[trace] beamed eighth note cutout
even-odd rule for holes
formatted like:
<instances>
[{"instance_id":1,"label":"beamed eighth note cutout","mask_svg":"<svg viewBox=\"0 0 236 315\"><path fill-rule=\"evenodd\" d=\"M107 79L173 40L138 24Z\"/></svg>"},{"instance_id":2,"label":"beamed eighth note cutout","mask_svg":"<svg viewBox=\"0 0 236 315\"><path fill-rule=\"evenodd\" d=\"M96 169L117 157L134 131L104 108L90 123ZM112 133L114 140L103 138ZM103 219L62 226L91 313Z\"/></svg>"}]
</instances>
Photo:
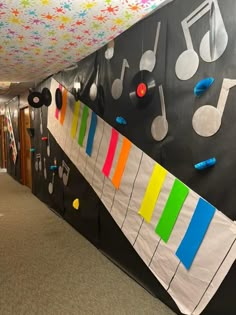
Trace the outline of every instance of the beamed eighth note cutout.
<instances>
[{"instance_id":1,"label":"beamed eighth note cutout","mask_svg":"<svg viewBox=\"0 0 236 315\"><path fill-rule=\"evenodd\" d=\"M211 105L205 105L201 107L194 113L192 121L193 128L197 134L203 137L207 137L212 136L220 129L222 118L225 107L230 89L236 86L236 80L226 79L224 79L222 85L221 91L219 97L217 107L215 107Z\"/></svg>"},{"instance_id":2,"label":"beamed eighth note cutout","mask_svg":"<svg viewBox=\"0 0 236 315\"><path fill-rule=\"evenodd\" d=\"M113 98L116 100L120 98L122 94L123 90L123 82L126 68L129 68L129 65L127 60L125 59L123 59L122 70L121 69L121 74L120 78L115 79L112 85L111 93Z\"/></svg>"},{"instance_id":3,"label":"beamed eighth note cutout","mask_svg":"<svg viewBox=\"0 0 236 315\"><path fill-rule=\"evenodd\" d=\"M164 96L163 89L162 85L159 86L159 90L161 106L162 115L157 116L154 120L153 120L151 128L151 133L154 139L154 140L159 141L163 140L166 136L168 132L168 122L166 118L166 112Z\"/></svg>"},{"instance_id":4,"label":"beamed eighth note cutout","mask_svg":"<svg viewBox=\"0 0 236 315\"><path fill-rule=\"evenodd\" d=\"M58 172L59 177L63 179L63 183L66 187L67 186L69 177L70 169L69 167L63 159L62 163L63 164L59 167Z\"/></svg>"},{"instance_id":5,"label":"beamed eighth note cutout","mask_svg":"<svg viewBox=\"0 0 236 315\"><path fill-rule=\"evenodd\" d=\"M140 62L140 66L139 64L140 71L145 70L152 72L153 71L156 64L156 55L159 39L160 34L161 22L158 22L157 27L155 40L153 52L152 50L147 50L142 56Z\"/></svg>"},{"instance_id":6,"label":"beamed eighth note cutout","mask_svg":"<svg viewBox=\"0 0 236 315\"><path fill-rule=\"evenodd\" d=\"M202 39L200 45L200 55L202 59L206 62L211 62L215 61L221 57L225 50L227 46L228 42L228 36L220 10L217 0L206 0L186 18L181 22L182 27L187 49L183 52L179 56L176 63L175 70L177 77L181 80L187 80L191 78L197 72L199 64L199 57L197 53L194 49L192 40L190 32L190 27L195 23L199 21L205 14L210 13L209 24L209 29Z\"/></svg>"}]
</instances>

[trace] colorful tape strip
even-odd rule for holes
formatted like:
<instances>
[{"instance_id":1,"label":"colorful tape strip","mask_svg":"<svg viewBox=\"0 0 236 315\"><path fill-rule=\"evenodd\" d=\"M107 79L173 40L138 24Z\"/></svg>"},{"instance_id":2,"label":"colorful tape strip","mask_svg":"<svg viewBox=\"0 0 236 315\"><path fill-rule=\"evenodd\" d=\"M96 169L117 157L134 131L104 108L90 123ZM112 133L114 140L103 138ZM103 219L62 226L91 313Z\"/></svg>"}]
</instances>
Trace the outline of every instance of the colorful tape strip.
<instances>
[{"instance_id":1,"label":"colorful tape strip","mask_svg":"<svg viewBox=\"0 0 236 315\"><path fill-rule=\"evenodd\" d=\"M115 172L112 179L112 182L116 189L119 189L120 184L125 168L129 155L129 154L131 147L131 143L127 138L123 138L123 141L121 150L120 154L116 167Z\"/></svg>"},{"instance_id":2,"label":"colorful tape strip","mask_svg":"<svg viewBox=\"0 0 236 315\"><path fill-rule=\"evenodd\" d=\"M81 146L83 146L83 143L86 132L87 125L87 121L89 113L89 109L85 104L84 106L82 116L80 128L78 140L78 144Z\"/></svg>"},{"instance_id":3,"label":"colorful tape strip","mask_svg":"<svg viewBox=\"0 0 236 315\"><path fill-rule=\"evenodd\" d=\"M190 223L183 239L178 249L177 250L176 255L187 269L190 269L192 263L202 242L212 219L216 210L213 206L204 200L205 199L200 198L197 205L194 213Z\"/></svg>"},{"instance_id":4,"label":"colorful tape strip","mask_svg":"<svg viewBox=\"0 0 236 315\"><path fill-rule=\"evenodd\" d=\"M117 145L119 134L114 128L112 128L110 142L106 158L102 171L105 176L108 177L110 177L109 176L111 169L115 153Z\"/></svg>"},{"instance_id":5,"label":"colorful tape strip","mask_svg":"<svg viewBox=\"0 0 236 315\"><path fill-rule=\"evenodd\" d=\"M79 117L80 105L80 101L77 101L76 103L75 101L73 116L72 124L71 129L71 135L72 139L74 139L76 135L78 123Z\"/></svg>"},{"instance_id":6,"label":"colorful tape strip","mask_svg":"<svg viewBox=\"0 0 236 315\"><path fill-rule=\"evenodd\" d=\"M166 176L167 172L161 165L157 164L155 164L154 168L144 196L139 213L145 220L146 222L150 223L155 207L156 202L160 192Z\"/></svg>"},{"instance_id":7,"label":"colorful tape strip","mask_svg":"<svg viewBox=\"0 0 236 315\"><path fill-rule=\"evenodd\" d=\"M67 89L64 88L62 95L62 107L60 113L60 124L63 125L65 118L67 106L67 97L68 93Z\"/></svg>"},{"instance_id":8,"label":"colorful tape strip","mask_svg":"<svg viewBox=\"0 0 236 315\"><path fill-rule=\"evenodd\" d=\"M92 115L91 119L89 132L88 137L87 143L86 150L87 155L91 156L92 152L93 145L94 139L95 134L97 125L97 115L93 112L92 111Z\"/></svg>"},{"instance_id":9,"label":"colorful tape strip","mask_svg":"<svg viewBox=\"0 0 236 315\"><path fill-rule=\"evenodd\" d=\"M58 108L56 107L55 113L55 117L58 121L59 117L59 112L60 112ZM62 86L63 85L59 84L59 88L62 92Z\"/></svg>"},{"instance_id":10,"label":"colorful tape strip","mask_svg":"<svg viewBox=\"0 0 236 315\"><path fill-rule=\"evenodd\" d=\"M164 242L168 242L170 236L175 224L185 200L189 193L189 189L182 182L177 179L175 179L174 183L169 196L162 214L160 219L156 227L156 232L161 238Z\"/></svg>"}]
</instances>

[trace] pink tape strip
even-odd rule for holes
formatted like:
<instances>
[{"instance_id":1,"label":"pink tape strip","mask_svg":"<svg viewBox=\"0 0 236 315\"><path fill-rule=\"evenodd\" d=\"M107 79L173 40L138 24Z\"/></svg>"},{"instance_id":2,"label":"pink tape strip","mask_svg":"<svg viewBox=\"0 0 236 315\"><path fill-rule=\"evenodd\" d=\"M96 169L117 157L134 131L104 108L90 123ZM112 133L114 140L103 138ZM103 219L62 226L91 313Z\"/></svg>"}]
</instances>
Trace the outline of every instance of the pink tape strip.
<instances>
[{"instance_id":1,"label":"pink tape strip","mask_svg":"<svg viewBox=\"0 0 236 315\"><path fill-rule=\"evenodd\" d=\"M58 121L59 117L59 114L60 112L58 108L56 108L55 113L55 117ZM63 85L59 84L59 88L62 92L62 86Z\"/></svg>"},{"instance_id":2,"label":"pink tape strip","mask_svg":"<svg viewBox=\"0 0 236 315\"><path fill-rule=\"evenodd\" d=\"M110 142L106 158L102 171L105 176L108 178L111 170L114 157L117 145L119 134L116 130L112 128L111 136L110 141Z\"/></svg>"}]
</instances>

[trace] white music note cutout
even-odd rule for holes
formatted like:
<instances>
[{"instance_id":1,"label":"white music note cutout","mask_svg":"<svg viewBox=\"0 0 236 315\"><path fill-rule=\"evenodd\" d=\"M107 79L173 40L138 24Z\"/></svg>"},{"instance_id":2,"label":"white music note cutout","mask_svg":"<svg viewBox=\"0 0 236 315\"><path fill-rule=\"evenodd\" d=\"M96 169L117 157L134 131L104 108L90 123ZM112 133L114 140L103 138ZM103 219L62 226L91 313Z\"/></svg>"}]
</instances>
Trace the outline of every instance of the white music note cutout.
<instances>
[{"instance_id":1,"label":"white music note cutout","mask_svg":"<svg viewBox=\"0 0 236 315\"><path fill-rule=\"evenodd\" d=\"M152 135L155 141L162 141L166 136L168 132L168 122L166 118L166 112L164 96L163 89L162 85L159 86L159 90L161 106L162 115L155 117L155 118L152 123L151 130Z\"/></svg>"},{"instance_id":2,"label":"white music note cutout","mask_svg":"<svg viewBox=\"0 0 236 315\"><path fill-rule=\"evenodd\" d=\"M42 114L43 116L42 109L42 108L40 108L40 132L42 136L43 134L43 121Z\"/></svg>"},{"instance_id":3,"label":"white music note cutout","mask_svg":"<svg viewBox=\"0 0 236 315\"><path fill-rule=\"evenodd\" d=\"M217 0L210 0L210 28L208 32L204 36L200 44L200 54L202 59L206 62L211 62L215 61L220 58L226 49L228 42L228 36Z\"/></svg>"},{"instance_id":4,"label":"white music note cutout","mask_svg":"<svg viewBox=\"0 0 236 315\"><path fill-rule=\"evenodd\" d=\"M36 153L35 160L36 158L35 165L35 169L37 172L42 170L42 166L41 155L39 152L37 155Z\"/></svg>"},{"instance_id":5,"label":"white music note cutout","mask_svg":"<svg viewBox=\"0 0 236 315\"><path fill-rule=\"evenodd\" d=\"M44 178L47 179L47 173L46 162L46 158L44 158Z\"/></svg>"},{"instance_id":6,"label":"white music note cutout","mask_svg":"<svg viewBox=\"0 0 236 315\"><path fill-rule=\"evenodd\" d=\"M152 50L147 50L142 56L140 62L140 67L139 65L140 71L145 70L152 72L153 71L156 64L156 55L159 39L160 34L161 22L158 22L157 27L154 46L153 52Z\"/></svg>"},{"instance_id":7,"label":"white music note cutout","mask_svg":"<svg viewBox=\"0 0 236 315\"><path fill-rule=\"evenodd\" d=\"M114 55L114 49L115 43L113 39L112 41L111 41L107 44L107 48L105 52L105 58L108 60L112 59Z\"/></svg>"},{"instance_id":8,"label":"white music note cutout","mask_svg":"<svg viewBox=\"0 0 236 315\"><path fill-rule=\"evenodd\" d=\"M181 53L176 62L175 70L177 77L181 80L188 80L197 72L199 64L199 57L197 53L194 49L192 40L190 32L190 27L195 23L201 19L204 15L210 12L210 29L204 36L201 41L200 46L200 55L203 60L207 62L211 62L215 61L221 57L225 50L227 46L228 42L228 35L226 31L224 23L217 0L206 0L187 17L181 23L186 44L188 49Z\"/></svg>"},{"instance_id":9,"label":"white music note cutout","mask_svg":"<svg viewBox=\"0 0 236 315\"><path fill-rule=\"evenodd\" d=\"M54 188L54 182L55 174L53 171L52 177L52 181L49 183L48 188L48 192L51 194L53 194Z\"/></svg>"},{"instance_id":10,"label":"white music note cutout","mask_svg":"<svg viewBox=\"0 0 236 315\"><path fill-rule=\"evenodd\" d=\"M236 80L226 79L224 79L222 85L221 91L219 97L217 107L215 107L211 105L205 105L201 107L194 113L192 121L193 128L197 134L203 137L207 137L212 136L220 129L222 118L225 107L230 89L236 86Z\"/></svg>"},{"instance_id":11,"label":"white music note cutout","mask_svg":"<svg viewBox=\"0 0 236 315\"><path fill-rule=\"evenodd\" d=\"M95 82L93 82L92 86L91 84L89 95L91 100L94 101L96 100L97 96L98 79L99 75L99 64L97 67L97 71L96 75Z\"/></svg>"},{"instance_id":12,"label":"white music note cutout","mask_svg":"<svg viewBox=\"0 0 236 315\"><path fill-rule=\"evenodd\" d=\"M50 141L49 134L48 132L47 146L47 154L49 158L50 156Z\"/></svg>"},{"instance_id":13,"label":"white music note cutout","mask_svg":"<svg viewBox=\"0 0 236 315\"><path fill-rule=\"evenodd\" d=\"M122 94L123 90L123 82L126 68L129 68L129 65L127 60L125 59L123 59L123 61L121 73L120 80L119 78L115 79L112 85L111 93L113 98L116 100L120 98Z\"/></svg>"},{"instance_id":14,"label":"white music note cutout","mask_svg":"<svg viewBox=\"0 0 236 315\"><path fill-rule=\"evenodd\" d=\"M58 172L59 177L63 179L63 182L64 186L67 186L69 178L70 169L69 167L63 159L62 163L63 164L59 167Z\"/></svg>"},{"instance_id":15,"label":"white music note cutout","mask_svg":"<svg viewBox=\"0 0 236 315\"><path fill-rule=\"evenodd\" d=\"M33 122L35 118L35 111L33 107L31 107L31 118Z\"/></svg>"}]
</instances>

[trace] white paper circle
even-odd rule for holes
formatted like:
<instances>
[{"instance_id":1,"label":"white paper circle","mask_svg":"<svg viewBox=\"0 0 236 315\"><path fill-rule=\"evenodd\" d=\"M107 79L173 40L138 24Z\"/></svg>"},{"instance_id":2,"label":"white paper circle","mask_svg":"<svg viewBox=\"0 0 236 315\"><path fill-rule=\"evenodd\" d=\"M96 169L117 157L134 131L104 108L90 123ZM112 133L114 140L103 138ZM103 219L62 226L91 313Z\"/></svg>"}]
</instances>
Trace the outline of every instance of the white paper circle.
<instances>
[{"instance_id":1,"label":"white paper circle","mask_svg":"<svg viewBox=\"0 0 236 315\"><path fill-rule=\"evenodd\" d=\"M190 50L185 50L178 58L176 62L175 70L177 77L181 80L189 80L197 71L199 64L199 59L198 54L192 49L188 49Z\"/></svg>"},{"instance_id":2,"label":"white paper circle","mask_svg":"<svg viewBox=\"0 0 236 315\"><path fill-rule=\"evenodd\" d=\"M162 141L166 136L168 132L168 123L166 119L162 116L157 116L153 121L151 127L151 133L153 138L157 141Z\"/></svg>"},{"instance_id":3,"label":"white paper circle","mask_svg":"<svg viewBox=\"0 0 236 315\"><path fill-rule=\"evenodd\" d=\"M194 113L192 121L193 128L197 134L203 137L209 137L214 135L219 129L221 125L221 121L222 117L221 114L218 109L213 106L209 105L206 105L201 107Z\"/></svg>"}]
</instances>

